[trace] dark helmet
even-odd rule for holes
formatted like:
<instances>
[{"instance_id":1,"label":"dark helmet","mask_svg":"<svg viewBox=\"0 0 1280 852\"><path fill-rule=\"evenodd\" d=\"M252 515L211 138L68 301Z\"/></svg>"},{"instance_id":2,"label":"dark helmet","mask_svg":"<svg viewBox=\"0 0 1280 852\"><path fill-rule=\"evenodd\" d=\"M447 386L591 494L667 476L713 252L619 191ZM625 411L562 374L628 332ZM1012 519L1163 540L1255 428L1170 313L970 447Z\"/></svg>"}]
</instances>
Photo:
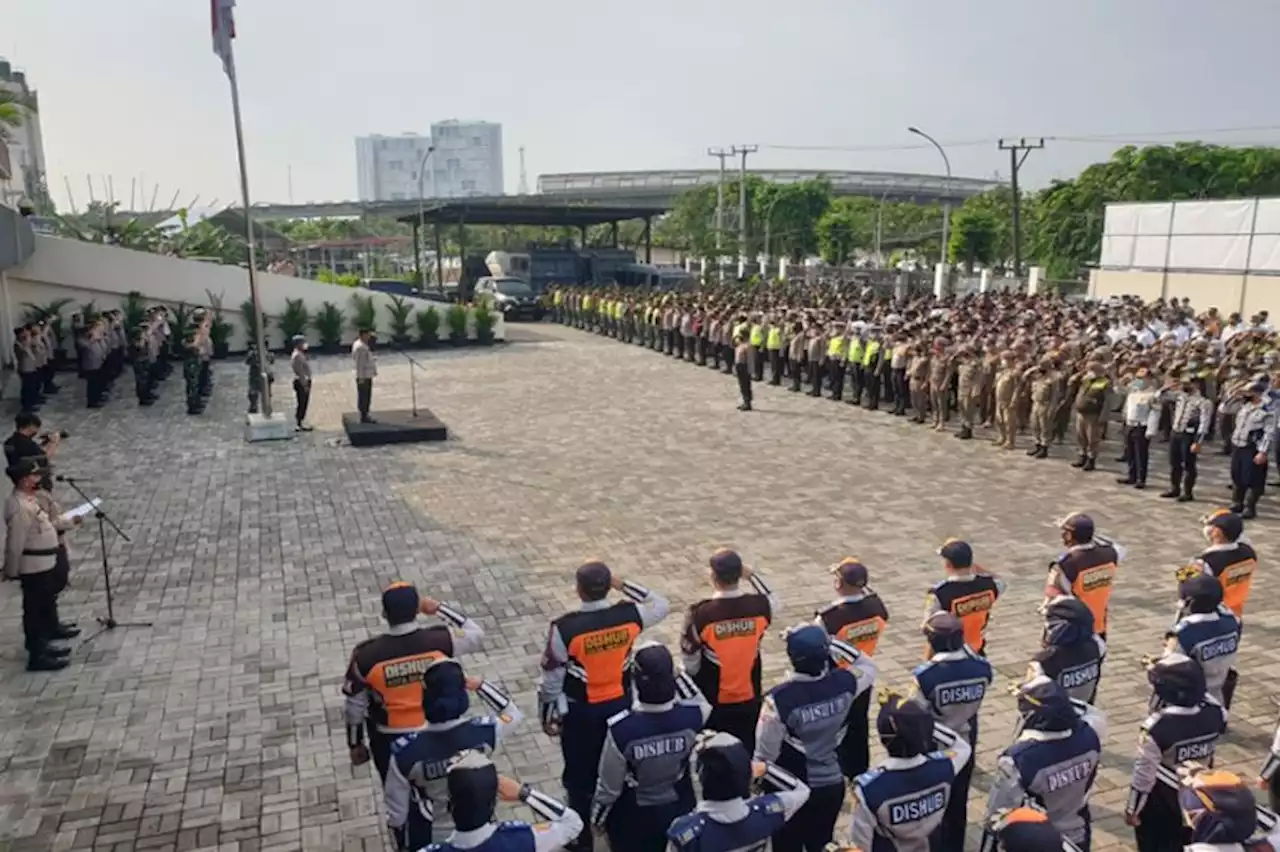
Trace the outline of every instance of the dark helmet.
<instances>
[{"instance_id":1,"label":"dark helmet","mask_svg":"<svg viewBox=\"0 0 1280 852\"><path fill-rule=\"evenodd\" d=\"M428 664L423 673L422 703L427 721L433 725L460 719L469 707L469 697L466 676L460 663L452 658L442 658Z\"/></svg>"},{"instance_id":2,"label":"dark helmet","mask_svg":"<svg viewBox=\"0 0 1280 852\"><path fill-rule=\"evenodd\" d=\"M934 749L934 721L930 711L917 701L887 690L881 694L881 705L876 724L881 741L891 757L907 758L927 753Z\"/></svg>"},{"instance_id":3,"label":"dark helmet","mask_svg":"<svg viewBox=\"0 0 1280 852\"><path fill-rule=\"evenodd\" d=\"M1218 528L1230 542L1235 542L1243 532L1243 521L1240 515L1227 509L1219 509L1203 517L1201 522L1205 528Z\"/></svg>"},{"instance_id":4,"label":"dark helmet","mask_svg":"<svg viewBox=\"0 0 1280 852\"><path fill-rule=\"evenodd\" d=\"M996 836L1001 852L1053 852L1062 848L1062 836L1058 829L1051 823L1044 812L1032 807L1026 806L998 812L993 816L989 830Z\"/></svg>"},{"instance_id":5,"label":"dark helmet","mask_svg":"<svg viewBox=\"0 0 1280 852\"><path fill-rule=\"evenodd\" d=\"M453 817L456 829L463 831L478 829L492 820L497 801L498 775L496 768L490 759L479 750L468 750L460 753L448 764L446 781L449 797L448 809Z\"/></svg>"},{"instance_id":6,"label":"dark helmet","mask_svg":"<svg viewBox=\"0 0 1280 852\"><path fill-rule=\"evenodd\" d=\"M1017 693L1018 710L1025 723L1026 728L1043 731L1061 731L1073 729L1078 718L1075 708L1063 687L1049 677L1041 676L1028 681L1020 686Z\"/></svg>"},{"instance_id":7,"label":"dark helmet","mask_svg":"<svg viewBox=\"0 0 1280 852\"><path fill-rule=\"evenodd\" d=\"M647 642L635 647L632 652L629 667L632 682L639 700L647 704L664 704L674 699L676 692L676 678L674 662L669 650L664 646L655 642Z\"/></svg>"},{"instance_id":8,"label":"dark helmet","mask_svg":"<svg viewBox=\"0 0 1280 852\"><path fill-rule=\"evenodd\" d=\"M1180 653L1170 653L1152 662L1148 668L1148 679L1158 699L1165 704L1187 707L1198 705L1204 698L1206 691L1206 684L1202 666L1195 660Z\"/></svg>"},{"instance_id":9,"label":"dark helmet","mask_svg":"<svg viewBox=\"0 0 1280 852\"><path fill-rule=\"evenodd\" d=\"M787 655L795 671L799 673L815 676L822 674L828 668L830 651L830 637L824 628L816 624L809 624L789 629L785 635Z\"/></svg>"},{"instance_id":10,"label":"dark helmet","mask_svg":"<svg viewBox=\"0 0 1280 852\"><path fill-rule=\"evenodd\" d=\"M1048 604L1045 611L1046 622L1043 634L1043 643L1047 646L1072 646L1090 640L1095 633L1095 622L1093 613L1088 606L1078 599L1070 596L1059 596L1052 599Z\"/></svg>"},{"instance_id":11,"label":"dark helmet","mask_svg":"<svg viewBox=\"0 0 1280 852\"><path fill-rule=\"evenodd\" d=\"M1191 614L1214 613L1222 603L1224 598L1223 586L1216 578L1203 574L1196 574L1181 581L1179 585L1179 596Z\"/></svg>"},{"instance_id":12,"label":"dark helmet","mask_svg":"<svg viewBox=\"0 0 1280 852\"><path fill-rule=\"evenodd\" d=\"M1074 540L1080 543L1084 543L1092 540L1095 533L1095 525L1093 521L1088 515L1081 513L1072 513L1061 520L1059 526L1063 531L1071 533Z\"/></svg>"},{"instance_id":13,"label":"dark helmet","mask_svg":"<svg viewBox=\"0 0 1280 852\"><path fill-rule=\"evenodd\" d=\"M704 801L724 801L745 797L749 794L752 777L751 758L742 742L730 734L719 732L700 742L696 752L696 767Z\"/></svg>"},{"instance_id":14,"label":"dark helmet","mask_svg":"<svg viewBox=\"0 0 1280 852\"><path fill-rule=\"evenodd\" d=\"M1255 797L1247 784L1234 773L1210 770L1197 773L1185 779L1178 796L1185 823L1191 830L1191 843L1196 844L1240 844L1250 839L1257 827L1257 810Z\"/></svg>"},{"instance_id":15,"label":"dark helmet","mask_svg":"<svg viewBox=\"0 0 1280 852\"><path fill-rule=\"evenodd\" d=\"M957 617L948 612L939 611L931 614L926 620L923 627L923 631L933 652L938 653L957 651L965 647L965 640L963 624Z\"/></svg>"}]
</instances>

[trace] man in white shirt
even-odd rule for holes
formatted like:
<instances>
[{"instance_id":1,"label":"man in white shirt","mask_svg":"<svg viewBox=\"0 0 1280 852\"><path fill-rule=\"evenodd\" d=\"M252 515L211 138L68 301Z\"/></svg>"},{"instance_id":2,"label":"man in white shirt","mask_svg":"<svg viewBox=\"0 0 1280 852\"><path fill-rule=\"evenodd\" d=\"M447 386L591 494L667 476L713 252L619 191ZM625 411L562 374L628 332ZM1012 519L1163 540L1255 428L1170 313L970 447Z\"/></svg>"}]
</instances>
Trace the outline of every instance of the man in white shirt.
<instances>
[{"instance_id":1,"label":"man in white shirt","mask_svg":"<svg viewBox=\"0 0 1280 852\"><path fill-rule=\"evenodd\" d=\"M377 374L376 360L371 348L374 337L374 330L370 328L361 328L357 339L352 345L351 354L353 359L357 392L357 406L362 424L375 422L369 415L371 401L373 381Z\"/></svg>"}]
</instances>

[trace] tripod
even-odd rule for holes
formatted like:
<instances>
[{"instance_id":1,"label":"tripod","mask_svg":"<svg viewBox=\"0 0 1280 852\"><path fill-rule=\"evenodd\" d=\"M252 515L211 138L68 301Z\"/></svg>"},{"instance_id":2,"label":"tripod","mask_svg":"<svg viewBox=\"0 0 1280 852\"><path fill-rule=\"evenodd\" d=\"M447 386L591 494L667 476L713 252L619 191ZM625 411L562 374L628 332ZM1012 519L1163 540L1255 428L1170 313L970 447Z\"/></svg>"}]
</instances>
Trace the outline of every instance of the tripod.
<instances>
[{"instance_id":1,"label":"tripod","mask_svg":"<svg viewBox=\"0 0 1280 852\"><path fill-rule=\"evenodd\" d=\"M114 616L113 595L111 587L111 576L106 537L106 526L110 526L120 538L127 542L131 541L127 534L101 509L100 503L96 504L79 486L75 478L67 476L56 476L57 481L66 483L70 487L88 504L94 507L94 515L98 524L102 568L106 594L107 618L97 617L97 622L102 626L99 630L84 640L83 645L91 642L103 633L119 627L152 627L152 622L118 622Z\"/></svg>"}]
</instances>

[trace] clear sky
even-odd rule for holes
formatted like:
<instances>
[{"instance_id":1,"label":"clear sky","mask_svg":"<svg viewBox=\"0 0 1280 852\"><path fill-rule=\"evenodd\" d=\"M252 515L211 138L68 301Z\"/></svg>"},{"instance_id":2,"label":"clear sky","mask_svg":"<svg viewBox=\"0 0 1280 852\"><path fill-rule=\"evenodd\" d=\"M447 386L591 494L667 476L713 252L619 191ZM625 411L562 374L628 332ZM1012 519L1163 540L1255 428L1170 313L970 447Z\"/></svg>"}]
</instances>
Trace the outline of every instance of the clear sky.
<instances>
[{"instance_id":1,"label":"clear sky","mask_svg":"<svg viewBox=\"0 0 1280 852\"><path fill-rule=\"evenodd\" d=\"M939 155L904 130L916 124L947 144L956 175L1008 175L1008 155L995 150L998 136L1110 137L1102 142L1055 140L1031 156L1023 176L1032 185L1075 173L1126 140L1172 141L1160 131L1261 128L1198 136L1223 143L1280 143L1275 84L1280 78L1280 4L1272 0L1083 0L650 0L640 4L604 0L238 0L236 44L254 201L287 201L291 168L294 201L355 198L355 135L427 132L432 121L454 118L499 121L504 129L507 191L517 189L519 145L525 146L531 188L539 172L713 166L707 146L759 143L750 166L942 171ZM228 85L210 45L209 0L0 0L0 50L39 88L51 191L62 205L66 177L80 206L87 201L86 175L93 175L96 198L110 175L116 198L127 205L131 182L168 197L232 200L238 193ZM843 151L794 150L774 146L827 146L859 149Z\"/></svg>"}]
</instances>

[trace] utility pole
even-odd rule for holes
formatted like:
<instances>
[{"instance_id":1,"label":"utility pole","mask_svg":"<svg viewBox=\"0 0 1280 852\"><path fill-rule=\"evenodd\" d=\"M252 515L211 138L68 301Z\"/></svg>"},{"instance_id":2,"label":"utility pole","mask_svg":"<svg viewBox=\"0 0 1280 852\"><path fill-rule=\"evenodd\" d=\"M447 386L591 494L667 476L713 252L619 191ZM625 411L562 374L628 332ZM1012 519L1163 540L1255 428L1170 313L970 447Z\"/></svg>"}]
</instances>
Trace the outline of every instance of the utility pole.
<instances>
[{"instance_id":1,"label":"utility pole","mask_svg":"<svg viewBox=\"0 0 1280 852\"><path fill-rule=\"evenodd\" d=\"M707 155L719 158L719 179L717 189L717 199L715 221L715 242L717 277L718 283L723 284L723 268L721 262L722 250L724 199L726 168L726 158L732 156L732 152L721 148L708 148Z\"/></svg>"},{"instance_id":2,"label":"utility pole","mask_svg":"<svg viewBox=\"0 0 1280 852\"><path fill-rule=\"evenodd\" d=\"M745 275L745 267L747 255L747 190L746 183L748 155L758 151L758 145L742 145L731 148L732 154L741 156L739 196L739 269L741 275Z\"/></svg>"},{"instance_id":3,"label":"utility pole","mask_svg":"<svg viewBox=\"0 0 1280 852\"><path fill-rule=\"evenodd\" d=\"M1042 137L1031 143L1025 138L1021 138L1015 142L999 139L998 150L1008 150L1010 154L1011 174L1012 208L1011 222L1013 242L1013 278L1019 278L1021 271L1020 195L1018 180L1019 171L1031 151L1045 148L1045 141Z\"/></svg>"}]
</instances>

